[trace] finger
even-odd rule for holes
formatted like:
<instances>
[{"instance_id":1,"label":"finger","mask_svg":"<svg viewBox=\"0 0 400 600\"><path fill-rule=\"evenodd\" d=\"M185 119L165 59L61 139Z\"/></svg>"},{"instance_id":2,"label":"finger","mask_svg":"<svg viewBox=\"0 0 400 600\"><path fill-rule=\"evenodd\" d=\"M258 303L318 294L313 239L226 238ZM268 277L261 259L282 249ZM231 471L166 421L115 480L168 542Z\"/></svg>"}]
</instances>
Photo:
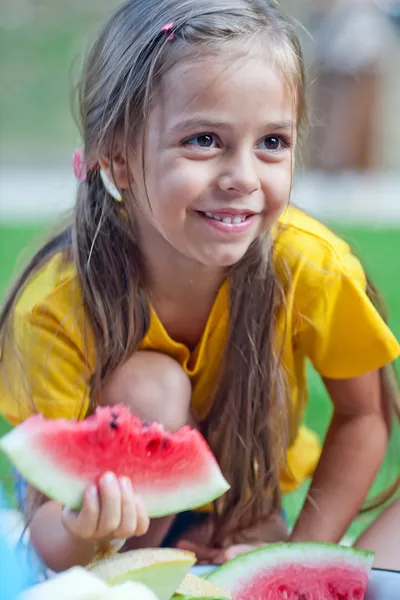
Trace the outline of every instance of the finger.
<instances>
[{"instance_id":1,"label":"finger","mask_svg":"<svg viewBox=\"0 0 400 600\"><path fill-rule=\"evenodd\" d=\"M255 549L255 546L250 545L246 544L237 544L239 545L234 545L223 551L223 561L221 562L227 562L240 555L251 551Z\"/></svg>"},{"instance_id":2,"label":"finger","mask_svg":"<svg viewBox=\"0 0 400 600\"><path fill-rule=\"evenodd\" d=\"M184 550L190 551L196 554L198 561L203 564L214 564L213 562L215 558L219 554L220 550L199 545L190 541L186 540L180 540L177 544L177 548Z\"/></svg>"},{"instance_id":3,"label":"finger","mask_svg":"<svg viewBox=\"0 0 400 600\"><path fill-rule=\"evenodd\" d=\"M136 506L136 501L131 482L126 476L119 479L119 484L121 496L121 519L119 527L114 533L115 536L121 538L128 538L135 534L137 527L137 522L138 520Z\"/></svg>"},{"instance_id":4,"label":"finger","mask_svg":"<svg viewBox=\"0 0 400 600\"><path fill-rule=\"evenodd\" d=\"M146 534L149 528L150 524L150 520L145 506L141 499L137 495L136 500L137 526L135 536L142 536Z\"/></svg>"},{"instance_id":5,"label":"finger","mask_svg":"<svg viewBox=\"0 0 400 600\"><path fill-rule=\"evenodd\" d=\"M79 513L72 511L67 508L63 509L62 520L63 525L76 536L81 538L88 539L94 536L98 525L100 510L100 504L98 495L98 491L95 485L91 485L85 490L82 507Z\"/></svg>"},{"instance_id":6,"label":"finger","mask_svg":"<svg viewBox=\"0 0 400 600\"><path fill-rule=\"evenodd\" d=\"M114 473L106 473L100 480L99 484L100 504L100 514L97 531L96 533L99 538L104 538L114 534L115 531L119 528L121 520L121 494L118 480Z\"/></svg>"}]
</instances>

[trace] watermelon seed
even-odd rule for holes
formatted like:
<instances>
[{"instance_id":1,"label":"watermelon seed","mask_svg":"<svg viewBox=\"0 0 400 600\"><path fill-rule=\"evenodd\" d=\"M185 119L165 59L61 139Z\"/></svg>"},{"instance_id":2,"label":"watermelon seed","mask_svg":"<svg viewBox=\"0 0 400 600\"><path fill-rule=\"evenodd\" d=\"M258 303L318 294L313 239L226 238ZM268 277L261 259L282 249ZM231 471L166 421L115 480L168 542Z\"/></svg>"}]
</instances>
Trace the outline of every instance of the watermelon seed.
<instances>
[{"instance_id":1,"label":"watermelon seed","mask_svg":"<svg viewBox=\"0 0 400 600\"><path fill-rule=\"evenodd\" d=\"M111 412L111 416L112 420L110 424L110 428L113 430L117 430L118 429L118 425L117 420L118 422L118 416L115 412Z\"/></svg>"},{"instance_id":2,"label":"watermelon seed","mask_svg":"<svg viewBox=\"0 0 400 600\"><path fill-rule=\"evenodd\" d=\"M163 438L161 442L161 445L163 449L167 449L170 448L171 444L170 440Z\"/></svg>"},{"instance_id":3,"label":"watermelon seed","mask_svg":"<svg viewBox=\"0 0 400 600\"><path fill-rule=\"evenodd\" d=\"M158 450L161 444L160 438L159 440L158 438L149 441L146 446L146 449L149 456L150 456L152 452L154 452Z\"/></svg>"}]
</instances>

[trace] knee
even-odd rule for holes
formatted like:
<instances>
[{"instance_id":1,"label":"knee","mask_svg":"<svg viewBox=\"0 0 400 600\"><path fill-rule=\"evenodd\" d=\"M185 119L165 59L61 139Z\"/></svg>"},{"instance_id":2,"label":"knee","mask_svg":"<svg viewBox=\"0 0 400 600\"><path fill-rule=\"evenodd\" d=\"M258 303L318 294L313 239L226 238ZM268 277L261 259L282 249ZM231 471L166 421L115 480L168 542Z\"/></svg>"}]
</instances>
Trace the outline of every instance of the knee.
<instances>
[{"instance_id":1,"label":"knee","mask_svg":"<svg viewBox=\"0 0 400 600\"><path fill-rule=\"evenodd\" d=\"M191 424L190 404L191 400L191 386L190 379L180 365L173 359L166 355L154 352L137 351L121 368L117 369L101 392L99 404L110 404L123 403L129 406L132 412L143 420L156 421L162 423L166 429L172 432L176 431L186 424Z\"/></svg>"}]
</instances>

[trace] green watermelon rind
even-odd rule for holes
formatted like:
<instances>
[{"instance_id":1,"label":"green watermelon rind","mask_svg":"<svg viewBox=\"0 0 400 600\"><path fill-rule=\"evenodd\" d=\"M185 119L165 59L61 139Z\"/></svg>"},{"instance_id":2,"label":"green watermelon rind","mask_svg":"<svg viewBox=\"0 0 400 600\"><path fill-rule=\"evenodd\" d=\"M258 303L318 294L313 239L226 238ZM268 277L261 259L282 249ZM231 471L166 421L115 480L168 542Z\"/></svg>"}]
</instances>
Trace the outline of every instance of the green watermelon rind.
<instances>
[{"instance_id":1,"label":"green watermelon rind","mask_svg":"<svg viewBox=\"0 0 400 600\"><path fill-rule=\"evenodd\" d=\"M374 553L350 547L346 547L327 543L312 542L308 543L285 543L273 544L245 553L226 563L214 571L205 575L206 579L219 586L224 587L230 591L236 588L240 581L247 582L263 570L274 567L283 567L295 563L302 565L308 564L314 566L333 566L345 562L346 566L353 567L369 573L372 567L374 559Z\"/></svg>"},{"instance_id":2,"label":"green watermelon rind","mask_svg":"<svg viewBox=\"0 0 400 600\"><path fill-rule=\"evenodd\" d=\"M225 597L214 597L216 596L211 597L207 596L207 597L192 596L176 594L172 596L172 600L227 600L227 598Z\"/></svg>"},{"instance_id":3,"label":"green watermelon rind","mask_svg":"<svg viewBox=\"0 0 400 600\"><path fill-rule=\"evenodd\" d=\"M40 448L40 431L37 437L37 444L35 444L35 435L29 430L17 427L0 439L0 448L8 457L15 467L28 483L50 498L55 500L72 509L79 509L82 504L84 491L90 482L82 476L75 476L62 470L61 464L53 462ZM196 483L180 487L175 484L172 488L168 483L168 474L166 474L165 488L158 487L156 493L149 486L149 490L140 490L140 495L150 518L156 518L198 508L211 502L222 495L229 489L229 485L223 476L217 464L210 464L210 468Z\"/></svg>"}]
</instances>

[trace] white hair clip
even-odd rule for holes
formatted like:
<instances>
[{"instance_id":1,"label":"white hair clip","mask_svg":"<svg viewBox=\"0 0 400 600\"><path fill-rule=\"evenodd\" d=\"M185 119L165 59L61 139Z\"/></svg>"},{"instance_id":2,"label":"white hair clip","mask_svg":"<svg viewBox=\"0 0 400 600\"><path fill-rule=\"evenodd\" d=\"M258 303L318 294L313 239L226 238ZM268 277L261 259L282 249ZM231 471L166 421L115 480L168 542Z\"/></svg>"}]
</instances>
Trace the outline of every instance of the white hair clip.
<instances>
[{"instance_id":1,"label":"white hair clip","mask_svg":"<svg viewBox=\"0 0 400 600\"><path fill-rule=\"evenodd\" d=\"M118 202L122 202L122 197L118 189L115 185L114 183L108 176L104 170L100 169L100 175L103 182L104 186L109 194Z\"/></svg>"}]
</instances>

